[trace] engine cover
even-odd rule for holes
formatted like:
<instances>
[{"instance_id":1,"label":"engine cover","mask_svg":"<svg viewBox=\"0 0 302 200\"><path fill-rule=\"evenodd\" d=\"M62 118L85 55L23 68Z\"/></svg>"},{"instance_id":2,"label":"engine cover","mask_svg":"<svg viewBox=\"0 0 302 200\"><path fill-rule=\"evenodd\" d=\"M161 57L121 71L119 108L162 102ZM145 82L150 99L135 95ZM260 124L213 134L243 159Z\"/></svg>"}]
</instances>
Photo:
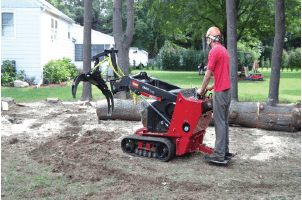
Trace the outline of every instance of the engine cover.
<instances>
[{"instance_id":1,"label":"engine cover","mask_svg":"<svg viewBox=\"0 0 302 200\"><path fill-rule=\"evenodd\" d=\"M142 113L142 120L143 126L147 128L149 132L160 133L167 133L169 128L169 124L150 106L148 106ZM174 104L173 102L161 101L156 101L152 103L152 106L155 107L158 112L159 112L170 122L173 114L174 108Z\"/></svg>"}]
</instances>

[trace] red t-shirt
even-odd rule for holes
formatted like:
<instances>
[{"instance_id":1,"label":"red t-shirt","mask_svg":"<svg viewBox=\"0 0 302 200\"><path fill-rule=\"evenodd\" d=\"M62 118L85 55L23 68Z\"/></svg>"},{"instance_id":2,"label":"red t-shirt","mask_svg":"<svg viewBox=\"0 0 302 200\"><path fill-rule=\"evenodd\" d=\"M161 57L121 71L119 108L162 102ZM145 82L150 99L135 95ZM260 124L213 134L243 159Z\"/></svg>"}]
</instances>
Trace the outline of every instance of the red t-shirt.
<instances>
[{"instance_id":1,"label":"red t-shirt","mask_svg":"<svg viewBox=\"0 0 302 200\"><path fill-rule=\"evenodd\" d=\"M214 92L220 92L231 88L230 75L230 62L229 55L225 47L224 47L219 43L215 43L210 52L209 51L207 70L209 70L213 72L214 76Z\"/></svg>"}]
</instances>

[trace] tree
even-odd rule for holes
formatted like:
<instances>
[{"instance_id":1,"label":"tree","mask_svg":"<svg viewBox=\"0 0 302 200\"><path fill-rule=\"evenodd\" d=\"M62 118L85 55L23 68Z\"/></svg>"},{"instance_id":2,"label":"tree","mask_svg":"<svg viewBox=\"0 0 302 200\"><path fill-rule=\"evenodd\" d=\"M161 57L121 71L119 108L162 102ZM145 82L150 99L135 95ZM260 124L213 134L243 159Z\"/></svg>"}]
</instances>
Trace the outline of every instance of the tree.
<instances>
[{"instance_id":1,"label":"tree","mask_svg":"<svg viewBox=\"0 0 302 200\"><path fill-rule=\"evenodd\" d=\"M237 80L238 76L237 73L238 69L237 64L238 66L237 46L237 26L236 22L237 14L237 9L236 0L228 0L226 1L227 19L227 34L228 36L227 47L230 57L230 68L231 88L231 95L232 101L238 101L238 85Z\"/></svg>"},{"instance_id":2,"label":"tree","mask_svg":"<svg viewBox=\"0 0 302 200\"><path fill-rule=\"evenodd\" d=\"M223 35L223 44L227 45L227 29L226 6L226 0L219 0L215 1L205 0L192 0L188 1L184 0L164 0L147 0L152 2L148 14L153 12L159 20L158 19L158 24L161 28L161 33L163 34L169 39L173 41L177 40L186 43L190 43L190 41L195 41L202 40L202 36L210 26L217 26L221 31ZM271 25L274 24L274 0L263 0L259 1L255 0L236 0L237 18L237 41L241 40L248 41L252 38L262 39L264 37L270 35L274 35L274 27ZM286 7L285 14L291 19L286 21L286 32L290 35L292 40L301 35L301 4L301 0L289 0L284 2ZM190 44L194 44L197 42L193 42Z\"/></svg>"},{"instance_id":3,"label":"tree","mask_svg":"<svg viewBox=\"0 0 302 200\"><path fill-rule=\"evenodd\" d=\"M118 49L118 63L121 69L125 75L129 75L129 48L131 45L132 40L133 36L134 24L134 0L127 0L127 25L125 33L123 29L122 10L122 0L115 0L113 4L113 34L115 43Z\"/></svg>"},{"instance_id":4,"label":"tree","mask_svg":"<svg viewBox=\"0 0 302 200\"><path fill-rule=\"evenodd\" d=\"M271 70L270 88L269 91L269 101L274 104L278 103L279 101L279 97L278 99L279 93L280 71L281 67L282 55L284 43L285 31L285 19L284 4L284 0L275 0L275 33L273 49L272 55Z\"/></svg>"},{"instance_id":5,"label":"tree","mask_svg":"<svg viewBox=\"0 0 302 200\"><path fill-rule=\"evenodd\" d=\"M92 18L92 0L85 0L84 3L84 30L83 49L83 69L86 73L87 72L91 70L91 38ZM90 101L92 100L91 87L91 83L87 82L83 82L83 90L81 99L82 101L86 100Z\"/></svg>"},{"instance_id":6,"label":"tree","mask_svg":"<svg viewBox=\"0 0 302 200\"><path fill-rule=\"evenodd\" d=\"M271 130L288 131L296 131L301 129L301 104L297 103L293 105L281 105L275 106L278 101L278 92L280 76L280 72L285 32L285 25L284 4L284 0L275 0L275 20L276 28L274 42L274 47L272 59L274 60L274 65L272 61L272 72L270 84L270 89L269 100L263 103L247 102L238 102L237 79L237 69L236 65L237 59L237 42L236 37L237 33L236 22L236 0L227 0L227 14L228 22L227 26L228 32L228 50L230 54L232 97L232 101L230 106L229 119L229 123L250 127L267 129ZM213 119L211 123L213 124Z\"/></svg>"}]
</instances>

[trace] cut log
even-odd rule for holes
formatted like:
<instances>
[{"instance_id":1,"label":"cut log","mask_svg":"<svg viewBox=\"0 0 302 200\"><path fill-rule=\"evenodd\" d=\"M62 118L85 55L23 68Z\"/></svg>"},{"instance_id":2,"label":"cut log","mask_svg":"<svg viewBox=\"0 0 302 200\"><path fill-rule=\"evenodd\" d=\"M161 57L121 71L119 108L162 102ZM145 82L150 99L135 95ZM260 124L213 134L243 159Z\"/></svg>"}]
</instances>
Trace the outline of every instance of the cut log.
<instances>
[{"instance_id":1,"label":"cut log","mask_svg":"<svg viewBox=\"0 0 302 200\"><path fill-rule=\"evenodd\" d=\"M292 132L301 130L301 103L289 104L282 104L272 105L267 102L240 102L232 101L230 106L229 119L229 124L234 124L246 127L266 129L266 130L287 131ZM97 114L99 120L108 119L119 119L126 120L141 121L142 112L147 108L148 104L142 100L138 100L137 105L134 105L133 100L128 100L114 99L114 110L111 116L107 117L107 108L108 110L107 101L103 99L97 102ZM214 119L212 119L210 125L214 125ZM153 100L149 101L152 102Z\"/></svg>"},{"instance_id":2,"label":"cut log","mask_svg":"<svg viewBox=\"0 0 302 200\"><path fill-rule=\"evenodd\" d=\"M134 101L132 100L118 99L114 99L114 109L111 116L107 116L107 112L108 108L107 101L106 99L102 99L98 101L97 102L97 110L96 108L97 115L99 120L110 119L118 119L134 121L140 121L141 119L141 114L144 109L147 108L148 104L144 101L139 99L137 101L137 105L134 105ZM151 103L155 100L147 100Z\"/></svg>"},{"instance_id":3,"label":"cut log","mask_svg":"<svg viewBox=\"0 0 302 200\"><path fill-rule=\"evenodd\" d=\"M229 117L229 124L234 124L243 126L247 127L258 128L269 130L286 131L301 131L301 103L289 104L280 104L272 105L266 102L261 103L259 102L240 102L232 101L230 106ZM211 124L213 125L215 119L211 119Z\"/></svg>"}]
</instances>

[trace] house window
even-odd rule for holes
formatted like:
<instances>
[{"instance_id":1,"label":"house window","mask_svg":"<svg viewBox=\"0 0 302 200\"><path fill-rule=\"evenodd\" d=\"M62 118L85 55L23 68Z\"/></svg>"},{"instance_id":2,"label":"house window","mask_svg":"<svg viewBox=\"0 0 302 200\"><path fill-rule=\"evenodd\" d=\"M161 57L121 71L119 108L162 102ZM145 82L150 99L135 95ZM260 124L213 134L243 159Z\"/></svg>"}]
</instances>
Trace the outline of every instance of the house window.
<instances>
[{"instance_id":1,"label":"house window","mask_svg":"<svg viewBox=\"0 0 302 200\"><path fill-rule=\"evenodd\" d=\"M53 19L51 19L51 40L58 40L57 30L58 26L58 21Z\"/></svg>"},{"instance_id":2,"label":"house window","mask_svg":"<svg viewBox=\"0 0 302 200\"><path fill-rule=\"evenodd\" d=\"M14 37L15 35L15 28L14 17L14 13L2 13L2 36L5 37Z\"/></svg>"},{"instance_id":3,"label":"house window","mask_svg":"<svg viewBox=\"0 0 302 200\"><path fill-rule=\"evenodd\" d=\"M97 54L103 52L105 48L108 49L109 49L110 45L99 44L97 45L91 45L91 55L92 57ZM83 61L83 44L75 44L75 61ZM105 57L101 57L103 58L100 58L100 61L104 59L105 59Z\"/></svg>"}]
</instances>

